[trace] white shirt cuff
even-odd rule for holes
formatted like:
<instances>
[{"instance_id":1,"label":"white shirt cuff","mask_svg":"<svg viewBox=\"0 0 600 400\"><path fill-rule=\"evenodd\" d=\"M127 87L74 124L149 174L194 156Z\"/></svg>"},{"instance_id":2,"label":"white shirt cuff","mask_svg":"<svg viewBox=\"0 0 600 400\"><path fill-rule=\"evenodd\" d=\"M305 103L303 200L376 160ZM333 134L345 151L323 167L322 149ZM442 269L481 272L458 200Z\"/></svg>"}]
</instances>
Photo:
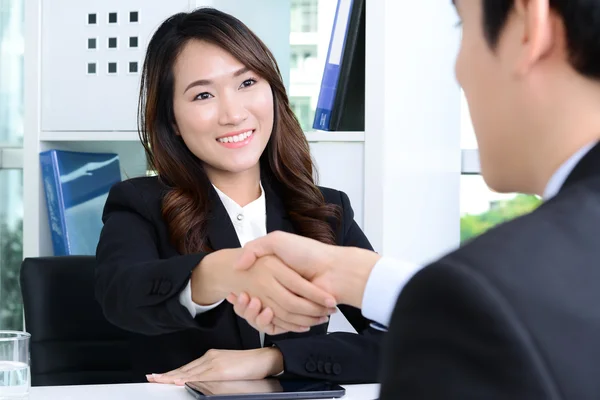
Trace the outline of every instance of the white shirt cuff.
<instances>
[{"instance_id":1,"label":"white shirt cuff","mask_svg":"<svg viewBox=\"0 0 600 400\"><path fill-rule=\"evenodd\" d=\"M200 314L207 312L215 308L221 304L224 300L218 302L210 305L205 306L199 305L193 302L192 298L191 285L191 279L186 286L182 291L179 296L179 300L181 304L188 310L193 318Z\"/></svg>"},{"instance_id":2,"label":"white shirt cuff","mask_svg":"<svg viewBox=\"0 0 600 400\"><path fill-rule=\"evenodd\" d=\"M388 327L399 295L403 287L422 266L396 260L390 258L382 257L374 266L366 285L362 303L362 312L365 317L382 325Z\"/></svg>"}]
</instances>

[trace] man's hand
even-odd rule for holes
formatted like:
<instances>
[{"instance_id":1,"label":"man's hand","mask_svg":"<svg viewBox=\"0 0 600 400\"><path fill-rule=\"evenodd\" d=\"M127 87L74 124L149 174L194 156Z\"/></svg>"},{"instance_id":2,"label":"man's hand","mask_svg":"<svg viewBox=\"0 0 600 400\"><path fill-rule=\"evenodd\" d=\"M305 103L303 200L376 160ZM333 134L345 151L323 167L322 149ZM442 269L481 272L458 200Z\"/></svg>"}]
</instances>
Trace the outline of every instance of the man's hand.
<instances>
[{"instance_id":1,"label":"man's hand","mask_svg":"<svg viewBox=\"0 0 600 400\"><path fill-rule=\"evenodd\" d=\"M243 253L236 265L236 269L249 270L260 258L273 255L280 259L283 263L314 284L334 296L338 303L351 305L357 308L361 308L364 291L371 270L380 257L377 253L366 250L352 247L343 247L327 245L312 239L288 233L277 231L245 244ZM279 327L278 321L274 318L273 322ZM271 305L263 302L263 306L268 307ZM273 309L276 318L278 313ZM247 293L252 297L252 293Z\"/></svg>"},{"instance_id":2,"label":"man's hand","mask_svg":"<svg viewBox=\"0 0 600 400\"><path fill-rule=\"evenodd\" d=\"M258 349L237 351L233 350L217 350L211 349L198 359L175 370L162 374L152 374L145 376L149 382L182 385L189 381L217 381L261 379L281 373L284 369L283 356L277 348L272 347Z\"/></svg>"},{"instance_id":3,"label":"man's hand","mask_svg":"<svg viewBox=\"0 0 600 400\"><path fill-rule=\"evenodd\" d=\"M193 301L198 304L209 304L225 298L231 293L238 295L243 292L260 300L262 305L270 308L274 314L279 327L287 331L302 332L309 330L311 326L322 323L328 315L335 311L335 299L331 294L308 281L296 272L285 265L275 256L265 256L254 260L252 268L243 270L232 267L243 253L243 249L224 249L206 256L192 274L192 280L191 284Z\"/></svg>"},{"instance_id":4,"label":"man's hand","mask_svg":"<svg viewBox=\"0 0 600 400\"><path fill-rule=\"evenodd\" d=\"M307 280L281 262L277 257L267 255L256 260L251 268L247 270L237 270L234 286L237 294L244 292L250 296L260 299L263 305L270 308L274 315L274 320L279 327L287 331L302 332L308 331L311 326L321 324L327 321L327 316L335 311L335 299L322 289ZM317 302L324 302L328 307L321 307Z\"/></svg>"}]
</instances>

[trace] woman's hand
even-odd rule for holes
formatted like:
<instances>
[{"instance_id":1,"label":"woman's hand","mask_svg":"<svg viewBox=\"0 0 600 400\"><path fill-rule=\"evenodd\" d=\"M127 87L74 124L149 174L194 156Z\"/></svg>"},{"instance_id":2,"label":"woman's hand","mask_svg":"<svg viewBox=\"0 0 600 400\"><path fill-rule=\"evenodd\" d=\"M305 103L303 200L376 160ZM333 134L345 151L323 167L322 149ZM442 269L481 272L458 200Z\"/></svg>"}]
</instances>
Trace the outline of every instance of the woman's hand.
<instances>
[{"instance_id":1,"label":"woman's hand","mask_svg":"<svg viewBox=\"0 0 600 400\"><path fill-rule=\"evenodd\" d=\"M238 295L231 294L227 297L227 301L232 304L237 315L246 320L254 329L272 336L289 332L286 329L276 324L278 322L280 323L279 319L275 317L273 312L269 307L263 308L261 301L255 297L250 298L246 293L243 292ZM320 322L323 323L328 322L329 318L325 318Z\"/></svg>"},{"instance_id":2,"label":"woman's hand","mask_svg":"<svg viewBox=\"0 0 600 400\"><path fill-rule=\"evenodd\" d=\"M194 303L201 305L211 305L224 299L229 292L233 291L232 284L232 278L234 275L233 266L240 257L241 249L224 249L207 254L193 270L191 276L191 283L192 299Z\"/></svg>"},{"instance_id":3,"label":"woman's hand","mask_svg":"<svg viewBox=\"0 0 600 400\"><path fill-rule=\"evenodd\" d=\"M216 350L212 349L206 352L205 355L192 362L177 369L163 374L152 374L146 376L149 382L182 385L189 381L215 381L238 380L250 380L261 379L281 373L284 369L282 353L275 347L248 350Z\"/></svg>"},{"instance_id":4,"label":"woman's hand","mask_svg":"<svg viewBox=\"0 0 600 400\"><path fill-rule=\"evenodd\" d=\"M232 304L237 315L246 320L254 329L272 336L288 332L285 329L275 326L273 322L274 316L273 311L268 307L263 309L262 302L257 298L251 298L245 293L241 293L237 296L232 293L227 297L227 301Z\"/></svg>"}]
</instances>

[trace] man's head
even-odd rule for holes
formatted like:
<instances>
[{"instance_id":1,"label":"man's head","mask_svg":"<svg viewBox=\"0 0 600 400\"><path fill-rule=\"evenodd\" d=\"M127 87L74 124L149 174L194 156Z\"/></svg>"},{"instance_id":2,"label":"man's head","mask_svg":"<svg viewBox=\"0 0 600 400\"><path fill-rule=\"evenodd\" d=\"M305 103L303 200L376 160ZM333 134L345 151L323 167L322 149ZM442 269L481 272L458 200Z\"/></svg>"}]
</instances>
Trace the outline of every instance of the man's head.
<instances>
[{"instance_id":1,"label":"man's head","mask_svg":"<svg viewBox=\"0 0 600 400\"><path fill-rule=\"evenodd\" d=\"M542 192L547 181L559 165L581 146L600 137L600 0L454 0L463 25L461 49L456 64L456 76L466 95L479 147L482 173L487 183L492 189L503 192Z\"/></svg>"}]
</instances>

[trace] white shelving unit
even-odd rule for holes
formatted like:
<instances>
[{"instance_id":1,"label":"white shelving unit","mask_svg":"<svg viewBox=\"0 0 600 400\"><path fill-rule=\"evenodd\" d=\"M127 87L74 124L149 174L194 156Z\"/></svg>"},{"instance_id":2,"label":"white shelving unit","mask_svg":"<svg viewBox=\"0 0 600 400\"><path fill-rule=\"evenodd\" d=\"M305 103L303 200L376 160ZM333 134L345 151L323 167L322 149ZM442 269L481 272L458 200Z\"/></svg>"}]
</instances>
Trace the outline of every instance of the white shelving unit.
<instances>
[{"instance_id":1,"label":"white shelving unit","mask_svg":"<svg viewBox=\"0 0 600 400\"><path fill-rule=\"evenodd\" d=\"M459 89L451 72L460 32L451 30L456 18L449 2L440 4L437 0L406 2L394 0L367 0L366 132L308 132L307 136L319 171L320 184L346 191L352 201L356 220L364 229L376 250L418 262L458 244L460 153ZM129 63L137 62L139 72L147 40L160 22L170 14L202 5L210 5L237 16L259 35L275 54L287 86L289 78L289 38L290 16L289 0L145 0L30 0L26 6L24 188L25 209L24 228L24 257L52 255L44 194L40 183L39 152L52 148L85 151L113 151L120 155L123 178L145 174L145 159L136 131L137 94L139 75L128 71ZM109 63L117 63L117 73L109 72ZM117 48L109 48L110 38L117 38ZM138 12L135 23L128 20L131 12ZM90 49L88 39L96 39L96 49ZM90 25L89 14L96 14L96 23ZM117 13L117 23L109 23L112 13ZM137 47L131 47L130 37L137 37ZM87 69L94 62L96 72Z\"/></svg>"}]
</instances>

